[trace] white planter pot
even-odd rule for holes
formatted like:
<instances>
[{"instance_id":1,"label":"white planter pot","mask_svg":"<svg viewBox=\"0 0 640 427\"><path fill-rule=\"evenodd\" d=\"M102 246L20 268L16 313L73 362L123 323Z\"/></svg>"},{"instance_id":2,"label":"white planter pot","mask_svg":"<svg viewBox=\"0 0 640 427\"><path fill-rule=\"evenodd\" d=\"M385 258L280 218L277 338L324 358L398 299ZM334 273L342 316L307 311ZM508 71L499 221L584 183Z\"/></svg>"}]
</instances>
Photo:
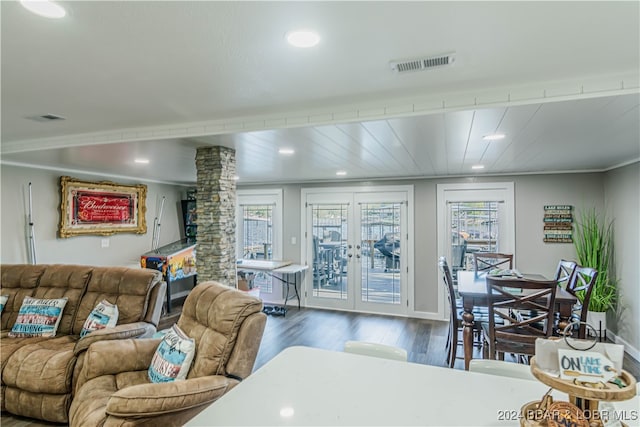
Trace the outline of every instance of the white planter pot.
<instances>
[{"instance_id":1,"label":"white planter pot","mask_svg":"<svg viewBox=\"0 0 640 427\"><path fill-rule=\"evenodd\" d=\"M596 312L588 311L586 320L588 324L592 326L595 330L596 337L599 338L606 336L606 312ZM587 327L587 332L590 336L594 336L594 331Z\"/></svg>"}]
</instances>

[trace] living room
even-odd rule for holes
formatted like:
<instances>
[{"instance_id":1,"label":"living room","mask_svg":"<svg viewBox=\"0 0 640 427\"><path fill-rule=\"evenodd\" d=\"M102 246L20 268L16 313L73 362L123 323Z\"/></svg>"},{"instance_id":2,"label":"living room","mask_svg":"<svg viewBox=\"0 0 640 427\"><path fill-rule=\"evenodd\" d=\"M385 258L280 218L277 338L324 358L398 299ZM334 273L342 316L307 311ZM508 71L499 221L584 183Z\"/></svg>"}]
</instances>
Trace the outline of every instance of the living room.
<instances>
[{"instance_id":1,"label":"living room","mask_svg":"<svg viewBox=\"0 0 640 427\"><path fill-rule=\"evenodd\" d=\"M272 252L274 258L312 266L313 203L337 203L323 196L350 194L339 203L357 210L359 194L406 191L406 197L398 201L408 236L399 273L404 317L447 322L446 300L436 260L450 250L451 229L440 191L451 186L467 187L471 193L487 186L511 188L510 237L503 246L515 255L517 270L553 277L559 259L576 259L574 244L544 242L544 205L571 205L576 219L591 208L613 222L615 267L620 299L616 310L607 314L607 338L624 346L628 356L640 361L639 229L638 218L640 178L638 4L634 2L517 3L513 2L424 2L294 3L162 2L107 3L58 2L67 8L68 17L53 21L29 13L17 2L2 2L2 176L1 264L31 264L30 245L34 243L38 264L68 264L140 268L140 256L151 249L159 218L159 247L185 238L181 202L198 183L196 149L219 146L234 150L237 195L278 193L281 216ZM60 181L63 175L87 182L109 182L124 186L145 185L144 233L87 234L67 237L59 235L64 207ZM453 51L450 64L423 71L397 72L389 62ZM286 45L283 35L293 27L316 27L322 37L318 47L299 50ZM319 307L312 298L313 276L310 269L301 278L302 307ZM270 292L260 292L265 304L280 304L282 295L278 282ZM504 140L486 141L482 136L502 132ZM49 113L59 119L43 121Z\"/></svg>"}]
</instances>

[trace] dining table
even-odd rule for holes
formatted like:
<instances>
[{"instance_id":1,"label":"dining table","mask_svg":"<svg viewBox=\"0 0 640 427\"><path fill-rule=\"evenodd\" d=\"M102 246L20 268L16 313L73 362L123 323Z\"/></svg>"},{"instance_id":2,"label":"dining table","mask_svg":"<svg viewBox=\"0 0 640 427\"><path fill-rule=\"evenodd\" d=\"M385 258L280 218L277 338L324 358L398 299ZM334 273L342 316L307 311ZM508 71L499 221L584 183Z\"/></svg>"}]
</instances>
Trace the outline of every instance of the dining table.
<instances>
[{"instance_id":1,"label":"dining table","mask_svg":"<svg viewBox=\"0 0 640 427\"><path fill-rule=\"evenodd\" d=\"M457 272L457 280L458 292L462 300L463 310L462 318L463 330L463 339L464 361L465 370L469 370L469 364L473 356L474 307L488 307L489 301L486 282L487 272L467 271L461 270ZM573 307L578 301L576 297L563 288L559 287L556 292L555 305L555 309L559 316L558 330L562 331L570 322ZM534 273L525 273L521 275L524 279L536 280L550 280L540 274Z\"/></svg>"}]
</instances>

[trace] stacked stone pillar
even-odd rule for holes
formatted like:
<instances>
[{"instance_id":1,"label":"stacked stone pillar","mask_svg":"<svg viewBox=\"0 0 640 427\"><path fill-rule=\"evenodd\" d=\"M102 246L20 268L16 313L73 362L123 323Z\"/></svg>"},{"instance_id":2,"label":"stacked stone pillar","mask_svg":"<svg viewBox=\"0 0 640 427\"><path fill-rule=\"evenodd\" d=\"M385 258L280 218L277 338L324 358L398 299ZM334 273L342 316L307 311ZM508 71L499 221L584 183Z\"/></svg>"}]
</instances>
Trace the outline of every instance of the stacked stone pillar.
<instances>
[{"instance_id":1,"label":"stacked stone pillar","mask_svg":"<svg viewBox=\"0 0 640 427\"><path fill-rule=\"evenodd\" d=\"M236 247L235 228L236 186L234 178L236 174L235 150L224 147L216 146L198 148L196 155L197 181L197 216L198 220L196 255L196 266L199 282L214 280L235 288L236 278Z\"/></svg>"}]
</instances>

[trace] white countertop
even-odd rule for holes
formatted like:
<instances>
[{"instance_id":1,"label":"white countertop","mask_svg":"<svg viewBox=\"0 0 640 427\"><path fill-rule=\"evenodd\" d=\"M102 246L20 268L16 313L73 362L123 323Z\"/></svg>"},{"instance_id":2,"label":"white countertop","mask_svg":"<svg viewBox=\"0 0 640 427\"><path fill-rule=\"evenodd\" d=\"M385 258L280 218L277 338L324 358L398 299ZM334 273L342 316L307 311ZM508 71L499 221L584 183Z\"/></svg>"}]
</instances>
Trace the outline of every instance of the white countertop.
<instances>
[{"instance_id":1,"label":"white countertop","mask_svg":"<svg viewBox=\"0 0 640 427\"><path fill-rule=\"evenodd\" d=\"M265 426L269 425L300 426L321 425L394 426L405 425L438 426L519 426L518 414L525 403L540 399L549 388L540 382L501 377L471 372L304 347L289 347L189 422L187 426ZM638 397L628 401L615 403L616 409L625 412L627 426L640 426L638 418ZM566 394L557 392L553 396L558 400L568 400Z\"/></svg>"}]
</instances>

